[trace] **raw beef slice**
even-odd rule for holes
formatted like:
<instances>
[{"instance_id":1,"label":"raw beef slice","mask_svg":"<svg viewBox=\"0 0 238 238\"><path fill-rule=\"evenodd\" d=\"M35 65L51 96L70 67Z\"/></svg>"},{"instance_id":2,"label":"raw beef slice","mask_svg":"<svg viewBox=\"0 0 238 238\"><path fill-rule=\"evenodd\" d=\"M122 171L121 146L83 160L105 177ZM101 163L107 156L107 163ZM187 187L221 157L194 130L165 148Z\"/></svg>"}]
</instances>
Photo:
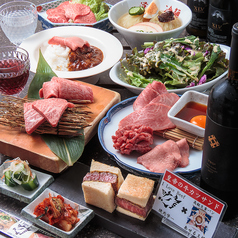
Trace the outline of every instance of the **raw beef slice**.
<instances>
[{"instance_id":1,"label":"raw beef slice","mask_svg":"<svg viewBox=\"0 0 238 238\"><path fill-rule=\"evenodd\" d=\"M179 166L182 160L182 159L178 145L174 141L170 140L168 140L162 144L158 145L150 151L147 153L137 158L137 163L141 164L145 167L152 172L160 173L164 173L166 169L172 171Z\"/></svg>"},{"instance_id":2,"label":"raw beef slice","mask_svg":"<svg viewBox=\"0 0 238 238\"><path fill-rule=\"evenodd\" d=\"M62 78L54 77L50 81L43 83L43 87L40 89L39 94L40 97L45 99L53 97L65 99L71 100L70 99L88 100L91 104L94 100L92 88L86 85L81 84L77 82Z\"/></svg>"},{"instance_id":3,"label":"raw beef slice","mask_svg":"<svg viewBox=\"0 0 238 238\"><path fill-rule=\"evenodd\" d=\"M91 23L91 24L96 22L96 18L93 12L91 11L90 13L86 15L80 16L77 17L74 22L77 23Z\"/></svg>"},{"instance_id":4,"label":"raw beef slice","mask_svg":"<svg viewBox=\"0 0 238 238\"><path fill-rule=\"evenodd\" d=\"M48 44L58 45L70 47L69 48L74 51L78 48L82 48L85 45L89 47L90 45L87 41L75 36L76 37L63 37L55 36L48 40Z\"/></svg>"},{"instance_id":5,"label":"raw beef slice","mask_svg":"<svg viewBox=\"0 0 238 238\"><path fill-rule=\"evenodd\" d=\"M52 98L48 99L43 99L35 101L34 101L32 105L34 109L38 112L50 123L52 127L56 127L57 126L60 119L65 110L69 107L71 108L74 107L74 104L68 102L64 99L56 98Z\"/></svg>"},{"instance_id":6,"label":"raw beef slice","mask_svg":"<svg viewBox=\"0 0 238 238\"><path fill-rule=\"evenodd\" d=\"M45 121L45 118L32 107L32 103L24 103L24 113L25 129L28 134L30 134L37 128Z\"/></svg>"},{"instance_id":7,"label":"raw beef slice","mask_svg":"<svg viewBox=\"0 0 238 238\"><path fill-rule=\"evenodd\" d=\"M189 146L186 138L185 138L183 139L182 139L176 142L180 150L181 156L182 156L182 160L179 166L180 167L185 167L189 165Z\"/></svg>"},{"instance_id":8,"label":"raw beef slice","mask_svg":"<svg viewBox=\"0 0 238 238\"><path fill-rule=\"evenodd\" d=\"M69 99L73 99L88 100L92 103L94 100L92 88L86 85L80 84L80 83L65 79L55 77L57 78L52 78L52 81L57 81L59 84L59 98Z\"/></svg>"},{"instance_id":9,"label":"raw beef slice","mask_svg":"<svg viewBox=\"0 0 238 238\"><path fill-rule=\"evenodd\" d=\"M152 148L149 146L153 144L153 132L152 128L145 126L137 125L129 125L127 126L117 130L115 134L115 136L112 136L113 144L114 142L113 147L118 150L119 150L121 154L128 154L128 155L133 151L137 151L142 154L146 153L152 149Z\"/></svg>"},{"instance_id":10,"label":"raw beef slice","mask_svg":"<svg viewBox=\"0 0 238 238\"><path fill-rule=\"evenodd\" d=\"M67 1L62 3L59 6L53 9L49 9L46 11L47 17L47 19L54 23L68 23L69 18L68 20L65 15L65 10L64 10L67 5L70 4L69 1Z\"/></svg>"},{"instance_id":11,"label":"raw beef slice","mask_svg":"<svg viewBox=\"0 0 238 238\"><path fill-rule=\"evenodd\" d=\"M138 110L142 108L148 104L156 97L161 94L166 93L167 93L167 90L164 84L160 82L156 81L154 81L150 84L148 84L148 85L139 95L133 104L133 107L134 111Z\"/></svg>"},{"instance_id":12,"label":"raw beef slice","mask_svg":"<svg viewBox=\"0 0 238 238\"><path fill-rule=\"evenodd\" d=\"M39 91L39 94L40 98L44 98L45 99L50 98L54 97L52 98L58 98L59 96L59 86L58 82L57 82L47 81L49 82L44 82L42 87Z\"/></svg>"},{"instance_id":13,"label":"raw beef slice","mask_svg":"<svg viewBox=\"0 0 238 238\"><path fill-rule=\"evenodd\" d=\"M163 130L173 128L175 128L175 126L170 120L167 115L167 114L170 109L170 107L162 104L152 103L151 103L139 110L134 111L124 118L119 122L119 129L124 127L128 125L142 125L150 127L155 131Z\"/></svg>"},{"instance_id":14,"label":"raw beef slice","mask_svg":"<svg viewBox=\"0 0 238 238\"><path fill-rule=\"evenodd\" d=\"M82 23L95 23L96 19L94 14L91 10L90 7L84 4L76 3L72 3L69 1L67 1L62 3L57 7L52 9L48 9L46 12L47 16L47 19L55 23Z\"/></svg>"},{"instance_id":15,"label":"raw beef slice","mask_svg":"<svg viewBox=\"0 0 238 238\"><path fill-rule=\"evenodd\" d=\"M86 5L77 3L73 3L75 4L68 4L65 9L65 14L66 18L72 19L74 22L75 20L78 16L83 16L89 14L91 11L90 7Z\"/></svg>"},{"instance_id":16,"label":"raw beef slice","mask_svg":"<svg viewBox=\"0 0 238 238\"><path fill-rule=\"evenodd\" d=\"M153 99L150 103L160 103L171 107L179 100L179 96L177 94L173 93L164 93L157 96L157 97Z\"/></svg>"}]
</instances>

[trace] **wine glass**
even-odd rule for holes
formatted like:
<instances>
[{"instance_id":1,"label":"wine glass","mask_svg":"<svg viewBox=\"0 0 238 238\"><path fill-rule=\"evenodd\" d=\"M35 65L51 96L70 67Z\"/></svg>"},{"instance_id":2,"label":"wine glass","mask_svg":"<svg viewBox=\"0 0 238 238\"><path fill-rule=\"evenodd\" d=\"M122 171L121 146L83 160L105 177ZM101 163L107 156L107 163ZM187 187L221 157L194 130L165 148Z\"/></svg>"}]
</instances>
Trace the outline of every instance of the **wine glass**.
<instances>
[{"instance_id":1,"label":"wine glass","mask_svg":"<svg viewBox=\"0 0 238 238\"><path fill-rule=\"evenodd\" d=\"M21 91L22 91L26 84L29 76L30 64L29 56L28 52L24 49L20 47L16 46L7 46L3 47L0 47L0 94L5 95L11 95L18 96Z\"/></svg>"},{"instance_id":2,"label":"wine glass","mask_svg":"<svg viewBox=\"0 0 238 238\"><path fill-rule=\"evenodd\" d=\"M26 1L13 1L3 4L0 8L0 21L1 27L3 31L7 37L12 43L16 45L20 45L24 39L25 39L30 36L35 32L37 25L37 21L38 17L36 7L33 3Z\"/></svg>"}]
</instances>

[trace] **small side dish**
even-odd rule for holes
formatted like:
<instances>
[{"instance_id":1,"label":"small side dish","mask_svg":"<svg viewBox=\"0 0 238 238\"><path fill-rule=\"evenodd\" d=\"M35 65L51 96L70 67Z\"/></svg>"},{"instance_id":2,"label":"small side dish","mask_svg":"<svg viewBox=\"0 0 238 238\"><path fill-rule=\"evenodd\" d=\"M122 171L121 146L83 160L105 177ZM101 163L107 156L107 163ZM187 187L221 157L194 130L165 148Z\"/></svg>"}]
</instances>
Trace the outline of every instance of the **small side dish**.
<instances>
[{"instance_id":1,"label":"small side dish","mask_svg":"<svg viewBox=\"0 0 238 238\"><path fill-rule=\"evenodd\" d=\"M19 157L13 160L7 161L4 163L11 163L9 167L6 168L3 172L2 180L3 178L4 180L6 185L12 187L18 186L22 186L25 190L32 191L37 188L39 184L37 176L34 172L32 172L27 161L22 161Z\"/></svg>"},{"instance_id":2,"label":"small side dish","mask_svg":"<svg viewBox=\"0 0 238 238\"><path fill-rule=\"evenodd\" d=\"M206 112L207 107L208 95L198 92L191 90L192 91L185 92L169 111L168 114L169 119L176 125L176 127L188 132L194 135L196 135L200 137L204 137L205 130Z\"/></svg>"},{"instance_id":3,"label":"small side dish","mask_svg":"<svg viewBox=\"0 0 238 238\"><path fill-rule=\"evenodd\" d=\"M35 207L34 211L34 215L36 215L37 219L41 219L46 222L59 228L67 232L71 230L72 230L76 223L80 220L78 217L78 211L72 208L70 204L65 204L64 199L61 195L53 196L49 193L49 197L44 199L44 200Z\"/></svg>"},{"instance_id":4,"label":"small side dish","mask_svg":"<svg viewBox=\"0 0 238 238\"><path fill-rule=\"evenodd\" d=\"M198 102L190 101L174 116L177 117L183 120L185 120L187 121L203 128L205 128L207 106Z\"/></svg>"},{"instance_id":5,"label":"small side dish","mask_svg":"<svg viewBox=\"0 0 238 238\"><path fill-rule=\"evenodd\" d=\"M22 215L33 223L56 235L62 238L72 238L76 236L79 232L94 216L94 212L90 209L75 202L69 199L62 194L58 194L58 193L48 188L46 188L39 196L35 198L32 202L22 209L21 214ZM37 210L37 215L33 214L36 208L41 210ZM62 229L71 229L66 231ZM49 220L50 222L55 224L49 224ZM61 227L57 224L60 223Z\"/></svg>"}]
</instances>

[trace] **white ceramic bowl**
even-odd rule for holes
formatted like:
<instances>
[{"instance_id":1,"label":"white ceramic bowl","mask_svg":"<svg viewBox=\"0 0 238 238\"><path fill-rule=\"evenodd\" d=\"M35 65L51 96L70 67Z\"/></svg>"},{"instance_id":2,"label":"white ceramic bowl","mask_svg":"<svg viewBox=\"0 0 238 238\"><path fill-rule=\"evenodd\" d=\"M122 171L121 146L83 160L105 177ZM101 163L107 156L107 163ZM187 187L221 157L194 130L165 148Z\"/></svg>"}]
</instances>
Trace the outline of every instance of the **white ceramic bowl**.
<instances>
[{"instance_id":1,"label":"white ceramic bowl","mask_svg":"<svg viewBox=\"0 0 238 238\"><path fill-rule=\"evenodd\" d=\"M121 66L121 62L117 62L110 70L109 75L110 77L113 82L126 88L132 92L138 95L139 94L145 89L143 88L134 86L127 83L125 79L126 75L124 71ZM227 75L227 71L225 71L225 72L216 78L210 81L203 84L192 87L188 87L168 90L168 92L173 92L178 94L182 94L188 91L194 91L203 92L210 88L221 79L225 77ZM229 59L230 55L230 47L225 45L220 45L221 49L226 53L226 58ZM122 63L126 66L127 64L126 59L125 57L122 61Z\"/></svg>"},{"instance_id":2,"label":"white ceramic bowl","mask_svg":"<svg viewBox=\"0 0 238 238\"><path fill-rule=\"evenodd\" d=\"M122 27L117 24L118 20L122 15L126 14L131 7L136 6L140 6L142 2L141 0L125 0L119 2L110 8L108 15L109 20L118 31L125 39L132 48L137 47L139 50L144 43L144 42L159 41L170 38L174 38L178 37L190 22L192 17L192 13L189 7L185 4L179 1L175 0L158 0L160 5L160 10L165 10L172 6L172 10L178 9L181 10L180 14L180 18L182 22L182 26L172 30L158 33L133 32L133 31L127 29ZM149 5L152 0L149 0L148 3Z\"/></svg>"},{"instance_id":3,"label":"white ceramic bowl","mask_svg":"<svg viewBox=\"0 0 238 238\"><path fill-rule=\"evenodd\" d=\"M169 111L168 114L168 116L170 119L176 126L177 127L183 130L191 133L200 137L204 137L205 129L189 122L176 117L177 114L187 103L192 101L195 102L205 105L207 105L208 99L208 95L195 91L188 91L184 93L180 98L173 106Z\"/></svg>"}]
</instances>

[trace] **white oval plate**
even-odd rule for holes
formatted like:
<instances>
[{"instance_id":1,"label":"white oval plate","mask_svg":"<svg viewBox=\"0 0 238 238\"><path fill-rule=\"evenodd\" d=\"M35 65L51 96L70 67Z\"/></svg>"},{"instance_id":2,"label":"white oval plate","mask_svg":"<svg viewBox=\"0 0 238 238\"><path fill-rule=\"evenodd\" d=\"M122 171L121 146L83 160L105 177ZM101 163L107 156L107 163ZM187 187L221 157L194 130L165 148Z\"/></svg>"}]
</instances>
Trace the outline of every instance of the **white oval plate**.
<instances>
[{"instance_id":1,"label":"white oval plate","mask_svg":"<svg viewBox=\"0 0 238 238\"><path fill-rule=\"evenodd\" d=\"M123 155L117 150L113 146L112 136L115 135L116 130L118 129L118 125L120 121L126 116L133 112L133 107L132 107L134 100L135 102L136 97L132 97L121 102L117 104L110 109L107 114L100 122L98 129L98 134L99 140L101 144L105 151L113 156L118 164L123 168L133 173L152 178L158 178L164 174L152 172L147 169L142 165L137 163L137 157L141 155L137 153L133 153L130 155ZM189 157L190 163L187 167L183 168L177 168L172 172L186 174L198 171L201 169L202 151L197 150L190 148L190 155ZM155 135L154 136L154 142L153 146L155 147L156 145L161 144L167 140Z\"/></svg>"},{"instance_id":2,"label":"white oval plate","mask_svg":"<svg viewBox=\"0 0 238 238\"><path fill-rule=\"evenodd\" d=\"M31 36L22 42L21 47L27 50L30 56L31 67L31 71L35 73L37 67L39 55L39 48L44 56L44 51L45 45L48 41L48 40L54 36L69 37L76 36L88 41L91 45L99 48L103 52L104 58L102 62L98 65L92 68L84 70L76 71L55 71L56 75L63 78L81 78L93 76L103 72L111 68L114 64L118 62L122 56L123 52L123 47L119 40L111 34L102 30L90 27L80 26L68 26L64 27L57 27L41 31Z\"/></svg>"},{"instance_id":3,"label":"white oval plate","mask_svg":"<svg viewBox=\"0 0 238 238\"><path fill-rule=\"evenodd\" d=\"M121 63L119 62L113 66L109 73L109 75L112 81L115 83L125 87L132 92L136 94L140 94L143 90L145 88L140 88L129 84L122 78L124 77L123 75L125 74L121 67ZM223 73L223 74L209 82L205 83L201 85L196 86L187 88L176 89L168 90L168 92L173 92L178 94L182 94L186 92L187 91L194 90L199 92L203 92L210 88L211 87L217 82L221 79L226 76L227 72L227 71ZM229 47L225 45L220 45L221 49L226 53L226 58L229 59L230 55L230 47ZM124 58L122 62L126 65L126 59Z\"/></svg>"}]
</instances>

